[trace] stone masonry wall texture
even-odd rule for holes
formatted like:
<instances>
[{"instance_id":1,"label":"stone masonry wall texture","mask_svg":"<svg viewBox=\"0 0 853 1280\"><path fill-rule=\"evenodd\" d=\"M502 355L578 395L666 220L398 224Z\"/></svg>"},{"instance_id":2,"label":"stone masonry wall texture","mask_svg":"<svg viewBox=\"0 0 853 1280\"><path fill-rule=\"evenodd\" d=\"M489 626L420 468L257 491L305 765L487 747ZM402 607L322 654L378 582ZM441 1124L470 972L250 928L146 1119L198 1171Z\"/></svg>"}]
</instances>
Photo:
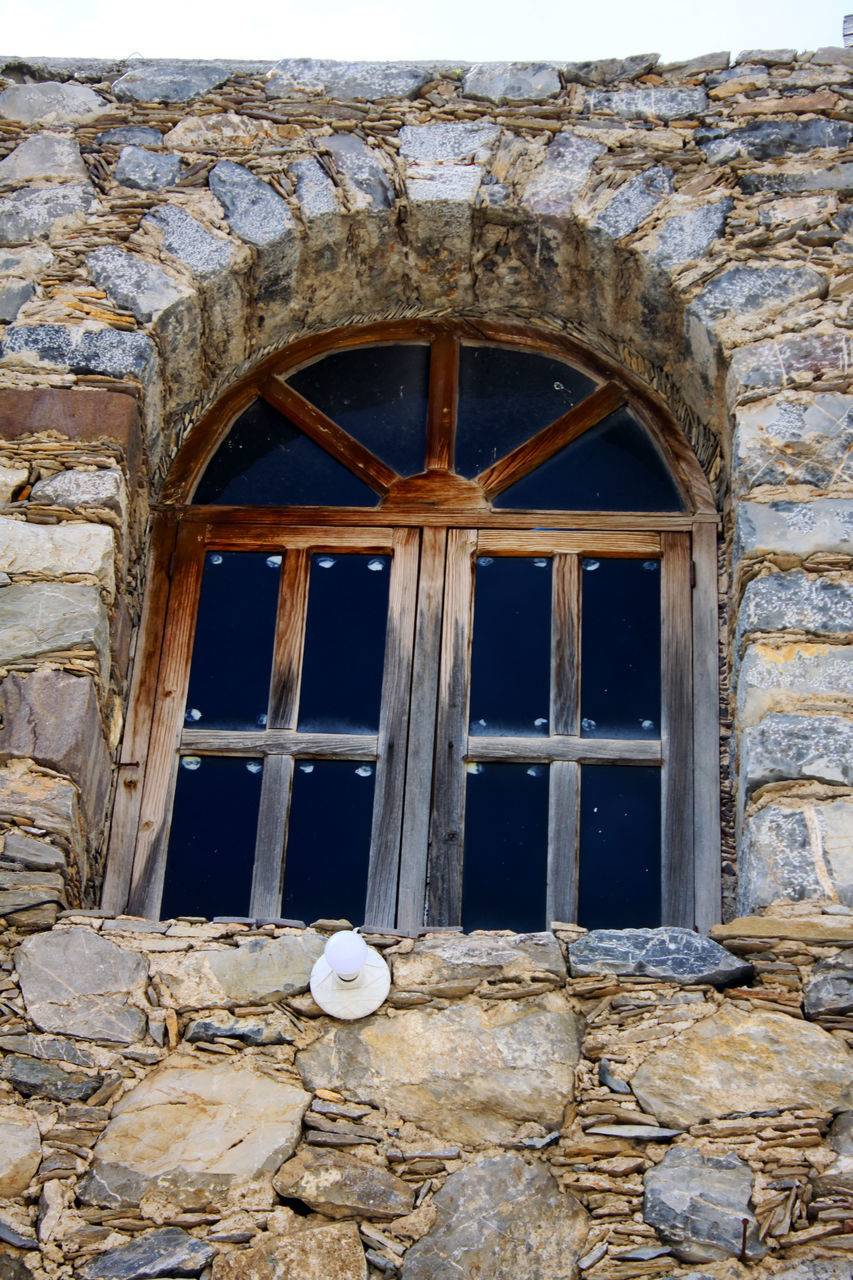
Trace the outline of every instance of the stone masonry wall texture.
<instances>
[{"instance_id":1,"label":"stone masonry wall texture","mask_svg":"<svg viewBox=\"0 0 853 1280\"><path fill-rule=\"evenodd\" d=\"M654 55L584 64L119 63L0 60L0 1280L134 1280L157 1276L274 1280L634 1278L849 1280L853 1225L853 409L850 381L853 278L853 50L724 52L663 68ZM98 909L105 831L144 575L146 517L176 451L207 406L260 359L308 333L395 317L446 314L517 321L575 337L623 366L674 412L715 490L722 518L723 740L734 804L723 864L732 919L705 939L679 929L591 933L558 923L551 933L371 937L393 967L390 1001L370 1020L344 1025L322 1016L306 986L332 921L308 927L117 918Z\"/></svg>"}]
</instances>

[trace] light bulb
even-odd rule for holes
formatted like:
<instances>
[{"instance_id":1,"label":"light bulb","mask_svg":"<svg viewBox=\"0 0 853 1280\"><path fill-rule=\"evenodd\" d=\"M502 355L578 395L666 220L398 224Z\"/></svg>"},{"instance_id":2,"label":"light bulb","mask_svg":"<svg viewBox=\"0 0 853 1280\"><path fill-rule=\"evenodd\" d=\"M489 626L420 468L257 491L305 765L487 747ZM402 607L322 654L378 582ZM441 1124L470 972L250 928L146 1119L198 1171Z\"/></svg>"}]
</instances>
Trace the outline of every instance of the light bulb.
<instances>
[{"instance_id":1,"label":"light bulb","mask_svg":"<svg viewBox=\"0 0 853 1280\"><path fill-rule=\"evenodd\" d=\"M369 948L363 938L355 931L344 930L334 934L325 945L324 956L329 966L341 981L349 982L357 978L367 960Z\"/></svg>"}]
</instances>

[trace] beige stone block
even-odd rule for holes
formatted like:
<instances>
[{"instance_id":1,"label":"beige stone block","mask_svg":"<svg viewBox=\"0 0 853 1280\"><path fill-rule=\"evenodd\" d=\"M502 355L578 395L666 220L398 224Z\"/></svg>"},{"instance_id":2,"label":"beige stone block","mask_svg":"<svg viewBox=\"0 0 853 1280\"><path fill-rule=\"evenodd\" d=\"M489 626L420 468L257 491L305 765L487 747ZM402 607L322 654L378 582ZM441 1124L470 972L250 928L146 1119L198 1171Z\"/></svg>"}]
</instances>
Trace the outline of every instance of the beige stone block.
<instances>
[{"instance_id":1,"label":"beige stone block","mask_svg":"<svg viewBox=\"0 0 853 1280\"><path fill-rule=\"evenodd\" d=\"M49 525L33 524L7 517L0 517L0 570L12 575L27 575L47 579L59 579L74 575L92 575L112 597L115 587L115 546L113 531L108 526L83 523Z\"/></svg>"},{"instance_id":2,"label":"beige stone block","mask_svg":"<svg viewBox=\"0 0 853 1280\"><path fill-rule=\"evenodd\" d=\"M0 1165L0 1197L13 1197L23 1194L39 1166L41 1155L41 1144L39 1130L35 1115L22 1107L11 1104L0 1104L0 1149L3 1155Z\"/></svg>"}]
</instances>

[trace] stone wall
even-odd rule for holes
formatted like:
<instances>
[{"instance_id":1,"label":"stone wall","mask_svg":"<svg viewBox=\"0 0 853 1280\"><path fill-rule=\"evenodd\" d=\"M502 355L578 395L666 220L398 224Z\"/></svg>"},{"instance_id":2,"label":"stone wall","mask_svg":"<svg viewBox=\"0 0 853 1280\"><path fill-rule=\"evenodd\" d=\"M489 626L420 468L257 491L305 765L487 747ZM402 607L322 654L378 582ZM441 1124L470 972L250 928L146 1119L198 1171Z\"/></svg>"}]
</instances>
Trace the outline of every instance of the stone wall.
<instances>
[{"instance_id":1,"label":"stone wall","mask_svg":"<svg viewBox=\"0 0 853 1280\"><path fill-rule=\"evenodd\" d=\"M0 986L2 1120L12 1167L2 1182L0 1276L280 1275L436 1277L480 1264L470 1224L488 1214L497 1275L571 1276L575 1263L593 1277L766 1273L836 1279L850 1243L850 1039L853 854L851 366L853 51L721 53L669 68L652 58L529 67L47 63L0 59L0 874L6 956ZM755 972L710 973L682 936L656 935L678 968L624 975L619 939L569 978L556 939L377 939L395 967L391 1005L366 1024L346 1029L318 1018L304 987L322 932L178 922L166 926L72 913L96 903L145 564L146 517L174 455L207 406L265 355L310 332L398 316L451 314L515 321L568 335L611 358L674 412L717 494L722 517L723 757L732 764L724 883L742 918L717 933Z\"/></svg>"}]
</instances>

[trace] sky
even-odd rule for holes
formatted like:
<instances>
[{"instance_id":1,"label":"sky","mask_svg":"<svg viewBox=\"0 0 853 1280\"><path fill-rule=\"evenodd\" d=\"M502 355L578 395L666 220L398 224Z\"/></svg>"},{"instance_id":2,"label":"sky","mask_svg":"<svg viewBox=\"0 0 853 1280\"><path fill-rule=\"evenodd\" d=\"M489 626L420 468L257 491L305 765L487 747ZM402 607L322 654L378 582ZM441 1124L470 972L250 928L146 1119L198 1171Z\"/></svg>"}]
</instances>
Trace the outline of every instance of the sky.
<instances>
[{"instance_id":1,"label":"sky","mask_svg":"<svg viewBox=\"0 0 853 1280\"><path fill-rule=\"evenodd\" d=\"M0 54L24 56L275 59L305 57L357 60L576 61L658 51L666 62L726 49L734 56L743 49L792 47L801 50L842 44L842 17L853 10L853 0L717 0L704 4L695 0L526 0L328 0L312 4L297 0L147 0L139 6L114 0L0 0Z\"/></svg>"}]
</instances>

